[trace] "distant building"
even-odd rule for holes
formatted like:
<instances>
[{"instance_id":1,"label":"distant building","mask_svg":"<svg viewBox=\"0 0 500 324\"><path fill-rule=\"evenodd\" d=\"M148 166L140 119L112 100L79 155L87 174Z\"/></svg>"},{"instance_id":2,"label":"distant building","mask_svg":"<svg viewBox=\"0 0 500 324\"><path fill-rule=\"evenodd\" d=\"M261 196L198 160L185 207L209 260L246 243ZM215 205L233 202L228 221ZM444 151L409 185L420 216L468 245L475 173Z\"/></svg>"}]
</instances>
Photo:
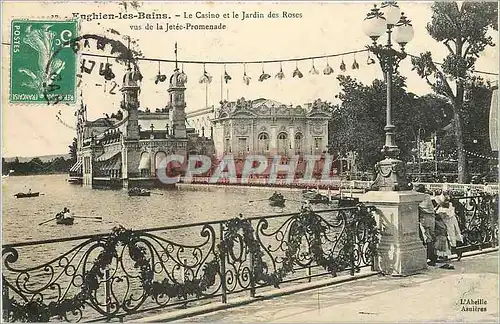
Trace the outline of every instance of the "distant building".
<instances>
[{"instance_id":1,"label":"distant building","mask_svg":"<svg viewBox=\"0 0 500 324\"><path fill-rule=\"evenodd\" d=\"M300 106L293 107L271 100L262 98L255 100L246 100L242 98L234 102L222 102L221 107L215 111L215 117L212 121L214 129L213 133L216 155L220 156L230 154L241 157L250 154L260 154L269 156L280 155L289 157L295 155L319 155L325 152L328 146L328 122L330 115L327 104L318 100L304 108Z\"/></svg>"},{"instance_id":2,"label":"distant building","mask_svg":"<svg viewBox=\"0 0 500 324\"><path fill-rule=\"evenodd\" d=\"M198 133L203 134L201 133L209 134L213 129L213 125L211 121L215 119L215 106L210 106L212 107L203 108L195 110L190 111L186 113L187 125L195 129Z\"/></svg>"},{"instance_id":3,"label":"distant building","mask_svg":"<svg viewBox=\"0 0 500 324\"><path fill-rule=\"evenodd\" d=\"M177 154L181 155L198 154L214 155L213 139L199 135L194 128L187 128L185 111L186 105L184 96L185 90L186 76L176 68L170 79L168 91L170 98L169 102L165 108L157 109L153 112L148 109L141 111L138 98L140 91L140 81L142 77L138 72L129 68L123 79L121 108L125 113L119 113L92 121L87 121L87 107L82 103L77 115L77 163L70 169L70 177L81 179L84 185L97 186L120 186L124 187L162 185L157 179L158 168L161 162L168 154Z\"/></svg>"}]
</instances>

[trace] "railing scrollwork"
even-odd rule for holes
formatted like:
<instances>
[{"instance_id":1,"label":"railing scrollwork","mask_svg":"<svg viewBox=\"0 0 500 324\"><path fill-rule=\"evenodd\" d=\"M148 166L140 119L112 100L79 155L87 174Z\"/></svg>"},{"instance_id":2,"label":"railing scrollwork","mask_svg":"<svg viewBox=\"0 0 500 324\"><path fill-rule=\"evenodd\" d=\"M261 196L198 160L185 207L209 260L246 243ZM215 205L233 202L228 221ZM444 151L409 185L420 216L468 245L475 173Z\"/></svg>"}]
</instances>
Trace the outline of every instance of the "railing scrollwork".
<instances>
[{"instance_id":1,"label":"railing scrollwork","mask_svg":"<svg viewBox=\"0 0 500 324\"><path fill-rule=\"evenodd\" d=\"M340 208L319 212L303 209L298 213L226 220L135 231L116 226L110 234L4 245L3 254L4 269L3 280L4 321L45 322L55 319L66 321L110 320L161 308L222 296L222 302L226 302L228 295L246 291L255 297L255 290L268 286L279 287L288 281L301 280L304 272L316 267L316 276L328 274L335 276L342 271L348 271L352 274L363 266L372 265L378 237L378 231L370 208L360 204L355 207ZM59 255L56 249L45 253L49 260L35 265L31 255L37 251L49 251L52 244L61 246L67 251ZM191 244L172 239L174 231L183 231Z\"/></svg>"},{"instance_id":2,"label":"railing scrollwork","mask_svg":"<svg viewBox=\"0 0 500 324\"><path fill-rule=\"evenodd\" d=\"M463 240L462 244L456 248L460 258L462 252L469 250L491 246L498 246L498 195L493 195L484 193L482 194L473 196L453 197L451 201L454 207L460 229L462 234Z\"/></svg>"}]
</instances>

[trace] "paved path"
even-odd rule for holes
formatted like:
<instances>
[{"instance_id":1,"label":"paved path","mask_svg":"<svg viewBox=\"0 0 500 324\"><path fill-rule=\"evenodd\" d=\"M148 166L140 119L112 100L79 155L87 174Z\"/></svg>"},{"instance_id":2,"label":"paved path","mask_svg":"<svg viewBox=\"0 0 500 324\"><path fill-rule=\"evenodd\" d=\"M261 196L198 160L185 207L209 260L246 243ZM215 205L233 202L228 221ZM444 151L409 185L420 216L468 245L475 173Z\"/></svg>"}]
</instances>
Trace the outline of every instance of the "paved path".
<instances>
[{"instance_id":1,"label":"paved path","mask_svg":"<svg viewBox=\"0 0 500 324\"><path fill-rule=\"evenodd\" d=\"M379 276L362 279L356 281L257 302L239 307L196 316L176 321L177 322L293 322L427 322L498 322L499 317L498 296L498 252L467 257L453 263L455 270L448 270L433 268L420 274L404 278L392 278ZM487 305L475 305L479 307L485 307L485 311L463 311L460 301L467 298L485 300Z\"/></svg>"}]
</instances>

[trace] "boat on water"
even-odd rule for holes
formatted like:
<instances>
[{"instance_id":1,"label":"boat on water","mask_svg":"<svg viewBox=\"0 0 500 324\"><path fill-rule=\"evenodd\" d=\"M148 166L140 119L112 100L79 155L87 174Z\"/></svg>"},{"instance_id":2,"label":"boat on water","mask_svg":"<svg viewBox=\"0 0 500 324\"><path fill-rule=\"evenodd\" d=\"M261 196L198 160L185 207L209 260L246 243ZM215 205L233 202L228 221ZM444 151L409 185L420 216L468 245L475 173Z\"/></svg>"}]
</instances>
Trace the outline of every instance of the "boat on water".
<instances>
[{"instance_id":1,"label":"boat on water","mask_svg":"<svg viewBox=\"0 0 500 324\"><path fill-rule=\"evenodd\" d=\"M312 204L328 204L330 203L330 199L326 196L319 194L318 194L313 198L308 201Z\"/></svg>"},{"instance_id":2,"label":"boat on water","mask_svg":"<svg viewBox=\"0 0 500 324\"><path fill-rule=\"evenodd\" d=\"M276 199L274 200L270 200L270 206L277 207L284 207L285 205L285 199L280 199L282 200Z\"/></svg>"},{"instance_id":3,"label":"boat on water","mask_svg":"<svg viewBox=\"0 0 500 324\"><path fill-rule=\"evenodd\" d=\"M276 193L276 192L269 198L270 206L277 207L284 207L285 205L285 199L281 193Z\"/></svg>"},{"instance_id":4,"label":"boat on water","mask_svg":"<svg viewBox=\"0 0 500 324\"><path fill-rule=\"evenodd\" d=\"M30 192L26 193L18 193L14 195L17 198L24 198L37 197L41 194L38 192Z\"/></svg>"},{"instance_id":5,"label":"boat on water","mask_svg":"<svg viewBox=\"0 0 500 324\"><path fill-rule=\"evenodd\" d=\"M129 190L128 193L129 196L150 196L151 194L151 192L144 189L138 188L133 188Z\"/></svg>"},{"instance_id":6,"label":"boat on water","mask_svg":"<svg viewBox=\"0 0 500 324\"><path fill-rule=\"evenodd\" d=\"M63 225L73 225L74 221L74 218L72 217L64 217L66 218L61 217L56 219L56 224Z\"/></svg>"},{"instance_id":7,"label":"boat on water","mask_svg":"<svg viewBox=\"0 0 500 324\"><path fill-rule=\"evenodd\" d=\"M309 190L307 189L302 191L302 195L304 199L309 200L316 198L319 194L320 195L317 191L313 190Z\"/></svg>"},{"instance_id":8,"label":"boat on water","mask_svg":"<svg viewBox=\"0 0 500 324\"><path fill-rule=\"evenodd\" d=\"M67 207L65 207L63 211L59 213L57 213L55 218L56 220L56 224L61 225L73 225L74 221L74 217L73 215Z\"/></svg>"},{"instance_id":9,"label":"boat on water","mask_svg":"<svg viewBox=\"0 0 500 324\"><path fill-rule=\"evenodd\" d=\"M83 183L83 179L79 178L71 178L67 179L67 182L71 184L81 184Z\"/></svg>"}]
</instances>

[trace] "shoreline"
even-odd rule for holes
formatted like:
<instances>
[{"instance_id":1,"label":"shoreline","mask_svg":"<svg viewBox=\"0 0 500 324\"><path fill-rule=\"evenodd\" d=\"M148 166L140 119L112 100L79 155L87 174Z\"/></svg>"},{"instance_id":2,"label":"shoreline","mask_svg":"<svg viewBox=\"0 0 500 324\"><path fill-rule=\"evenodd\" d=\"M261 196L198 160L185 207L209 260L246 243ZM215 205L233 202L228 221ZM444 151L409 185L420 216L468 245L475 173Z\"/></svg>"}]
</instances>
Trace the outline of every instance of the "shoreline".
<instances>
[{"instance_id":1,"label":"shoreline","mask_svg":"<svg viewBox=\"0 0 500 324\"><path fill-rule=\"evenodd\" d=\"M304 190L306 188L296 187L267 186L250 185L228 184L221 184L199 183L177 183L176 185L179 189L184 187L187 188L198 188L202 187L211 188L230 188L245 189L245 188L271 191L272 190L277 191L292 192L296 192ZM346 197L353 197L362 195L365 192L361 189L352 189L354 190L346 189L342 190L336 189L330 189L330 192L332 195L341 194ZM312 190L318 191L321 194L328 195L328 189L321 189L313 188Z\"/></svg>"}]
</instances>

